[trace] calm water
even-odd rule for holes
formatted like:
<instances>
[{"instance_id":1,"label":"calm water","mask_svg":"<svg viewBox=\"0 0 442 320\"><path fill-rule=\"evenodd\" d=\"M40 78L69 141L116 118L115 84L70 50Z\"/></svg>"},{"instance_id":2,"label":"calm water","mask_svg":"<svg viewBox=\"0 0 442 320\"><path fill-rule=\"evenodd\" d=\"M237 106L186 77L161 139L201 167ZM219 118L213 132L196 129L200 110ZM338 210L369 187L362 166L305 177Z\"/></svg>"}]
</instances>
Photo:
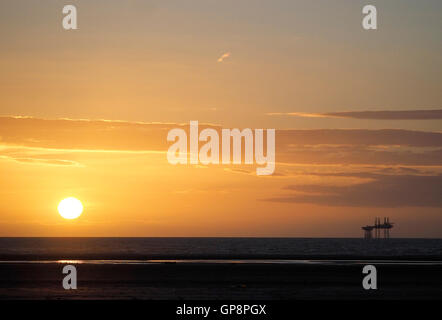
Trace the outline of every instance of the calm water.
<instances>
[{"instance_id":1,"label":"calm water","mask_svg":"<svg viewBox=\"0 0 442 320\"><path fill-rule=\"evenodd\" d=\"M45 260L74 259L97 260L101 259L118 260L179 259L365 259L379 258L393 260L397 259L442 260L442 239L396 239L367 241L362 239L289 238L0 238L0 260Z\"/></svg>"}]
</instances>

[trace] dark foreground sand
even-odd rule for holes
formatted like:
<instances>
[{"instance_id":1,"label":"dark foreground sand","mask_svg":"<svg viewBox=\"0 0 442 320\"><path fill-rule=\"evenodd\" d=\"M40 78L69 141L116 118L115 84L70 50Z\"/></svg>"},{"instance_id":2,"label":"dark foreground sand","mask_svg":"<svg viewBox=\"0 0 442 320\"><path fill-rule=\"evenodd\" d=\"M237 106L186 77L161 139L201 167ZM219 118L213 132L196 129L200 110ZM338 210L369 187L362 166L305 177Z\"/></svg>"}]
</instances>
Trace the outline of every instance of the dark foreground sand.
<instances>
[{"instance_id":1,"label":"dark foreground sand","mask_svg":"<svg viewBox=\"0 0 442 320\"><path fill-rule=\"evenodd\" d=\"M298 299L442 299L442 267L438 265L378 265L378 290L366 291L362 289L362 265L314 265L262 264L192 264L108 265L78 264L78 289L67 291L62 288L62 264L9 264L0 264L0 299L153 299L157 300L172 299L226 299L230 300L241 299L275 299L279 300Z\"/></svg>"}]
</instances>

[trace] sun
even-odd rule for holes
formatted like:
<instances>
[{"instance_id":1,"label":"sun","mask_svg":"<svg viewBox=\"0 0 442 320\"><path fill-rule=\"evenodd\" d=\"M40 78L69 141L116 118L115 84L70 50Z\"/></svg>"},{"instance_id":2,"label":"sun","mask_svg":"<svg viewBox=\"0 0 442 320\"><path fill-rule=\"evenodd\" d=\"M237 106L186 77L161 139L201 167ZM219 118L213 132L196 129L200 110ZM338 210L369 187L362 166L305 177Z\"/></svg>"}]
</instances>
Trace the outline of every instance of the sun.
<instances>
[{"instance_id":1,"label":"sun","mask_svg":"<svg viewBox=\"0 0 442 320\"><path fill-rule=\"evenodd\" d=\"M80 200L77 199L73 197L63 199L59 204L58 207L58 211L61 216L66 219L75 219L79 217L82 214L83 210L83 206Z\"/></svg>"}]
</instances>

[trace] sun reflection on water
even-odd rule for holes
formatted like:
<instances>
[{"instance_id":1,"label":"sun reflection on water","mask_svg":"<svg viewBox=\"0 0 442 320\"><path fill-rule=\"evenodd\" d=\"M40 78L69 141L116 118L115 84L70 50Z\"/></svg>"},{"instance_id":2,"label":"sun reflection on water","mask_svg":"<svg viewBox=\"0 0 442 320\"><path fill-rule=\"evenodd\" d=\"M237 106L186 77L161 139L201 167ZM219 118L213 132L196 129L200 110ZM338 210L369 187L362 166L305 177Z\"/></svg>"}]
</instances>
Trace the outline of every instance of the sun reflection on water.
<instances>
[{"instance_id":1,"label":"sun reflection on water","mask_svg":"<svg viewBox=\"0 0 442 320\"><path fill-rule=\"evenodd\" d=\"M57 263L62 264L81 264L85 261L81 260L57 260Z\"/></svg>"}]
</instances>

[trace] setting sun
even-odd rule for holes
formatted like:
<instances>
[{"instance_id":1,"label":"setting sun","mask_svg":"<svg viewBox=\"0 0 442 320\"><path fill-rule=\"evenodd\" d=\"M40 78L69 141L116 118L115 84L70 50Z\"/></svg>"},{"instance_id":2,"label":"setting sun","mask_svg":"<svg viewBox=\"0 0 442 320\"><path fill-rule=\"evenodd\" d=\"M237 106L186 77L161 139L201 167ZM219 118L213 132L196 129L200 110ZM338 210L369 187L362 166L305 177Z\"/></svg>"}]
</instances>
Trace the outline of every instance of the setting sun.
<instances>
[{"instance_id":1,"label":"setting sun","mask_svg":"<svg viewBox=\"0 0 442 320\"><path fill-rule=\"evenodd\" d=\"M59 203L58 207L58 211L61 216L66 219L75 219L79 217L82 213L83 211L83 207L82 203L78 199L71 197L64 199Z\"/></svg>"}]
</instances>

